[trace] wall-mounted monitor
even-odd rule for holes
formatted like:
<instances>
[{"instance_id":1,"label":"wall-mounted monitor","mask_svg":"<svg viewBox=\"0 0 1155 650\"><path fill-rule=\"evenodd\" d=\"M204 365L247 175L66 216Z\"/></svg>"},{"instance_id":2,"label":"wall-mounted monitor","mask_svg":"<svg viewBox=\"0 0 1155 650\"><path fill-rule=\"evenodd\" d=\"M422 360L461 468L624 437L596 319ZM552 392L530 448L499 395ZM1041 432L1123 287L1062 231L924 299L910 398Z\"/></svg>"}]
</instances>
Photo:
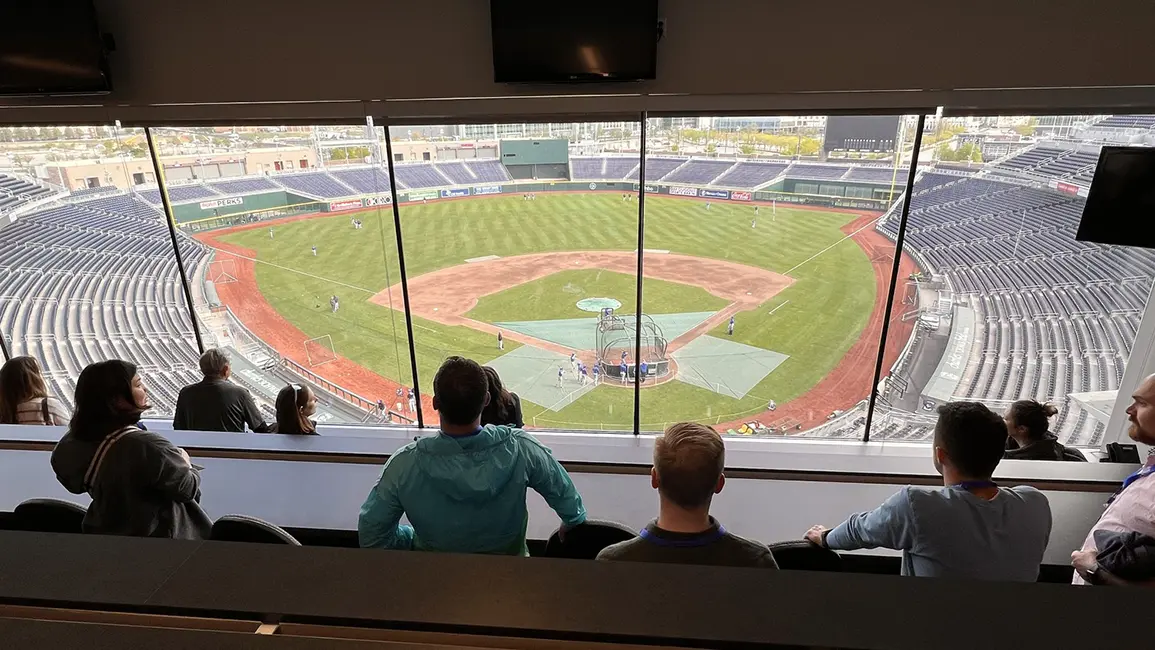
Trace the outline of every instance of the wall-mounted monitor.
<instances>
[{"instance_id":1,"label":"wall-mounted monitor","mask_svg":"<svg viewBox=\"0 0 1155 650\"><path fill-rule=\"evenodd\" d=\"M107 69L104 44L97 22L92 0L54 0L24 1L12 0L0 2L0 95L96 94L108 92L111 88Z\"/></svg>"},{"instance_id":2,"label":"wall-mounted monitor","mask_svg":"<svg viewBox=\"0 0 1155 650\"><path fill-rule=\"evenodd\" d=\"M548 83L645 80L655 78L658 32L657 0L586 0L574 3L534 0L490 0L495 82Z\"/></svg>"},{"instance_id":3,"label":"wall-mounted monitor","mask_svg":"<svg viewBox=\"0 0 1155 650\"><path fill-rule=\"evenodd\" d=\"M1135 147L1103 147L1087 197L1076 239L1096 243L1155 248L1155 149Z\"/></svg>"}]
</instances>

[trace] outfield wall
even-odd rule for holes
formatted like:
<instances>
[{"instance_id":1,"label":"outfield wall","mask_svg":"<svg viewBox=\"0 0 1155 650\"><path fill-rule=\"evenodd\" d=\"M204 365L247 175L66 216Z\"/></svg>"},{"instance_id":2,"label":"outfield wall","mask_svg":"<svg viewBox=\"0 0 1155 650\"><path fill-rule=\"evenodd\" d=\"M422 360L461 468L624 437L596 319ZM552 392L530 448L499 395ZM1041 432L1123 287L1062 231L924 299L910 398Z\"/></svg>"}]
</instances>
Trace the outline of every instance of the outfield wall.
<instances>
[{"instance_id":1,"label":"outfield wall","mask_svg":"<svg viewBox=\"0 0 1155 650\"><path fill-rule=\"evenodd\" d=\"M343 213L392 204L392 197L388 194L358 196L318 201L287 192L270 192L173 206L178 226L188 230L198 232L287 216L311 213ZM887 200L763 190L731 190L671 184L646 183L646 194L745 203L759 202L879 211L885 211L891 203ZM550 192L589 192L634 193L640 191L640 184L632 181L528 181L428 189L400 190L397 196L401 204L473 197Z\"/></svg>"}]
</instances>

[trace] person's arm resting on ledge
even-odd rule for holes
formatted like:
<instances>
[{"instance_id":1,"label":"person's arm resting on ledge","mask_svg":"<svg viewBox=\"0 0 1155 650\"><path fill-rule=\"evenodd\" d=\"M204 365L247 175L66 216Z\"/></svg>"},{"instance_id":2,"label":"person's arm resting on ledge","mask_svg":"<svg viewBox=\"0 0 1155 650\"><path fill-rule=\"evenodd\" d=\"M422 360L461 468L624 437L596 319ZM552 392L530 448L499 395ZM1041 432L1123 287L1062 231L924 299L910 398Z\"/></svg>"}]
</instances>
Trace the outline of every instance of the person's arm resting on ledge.
<instances>
[{"instance_id":1,"label":"person's arm resting on ledge","mask_svg":"<svg viewBox=\"0 0 1155 650\"><path fill-rule=\"evenodd\" d=\"M909 550L912 546L915 535L914 524L907 487L895 494L873 511L852 515L843 523L826 533L825 544L828 548L847 551L862 549L885 548L897 550Z\"/></svg>"}]
</instances>

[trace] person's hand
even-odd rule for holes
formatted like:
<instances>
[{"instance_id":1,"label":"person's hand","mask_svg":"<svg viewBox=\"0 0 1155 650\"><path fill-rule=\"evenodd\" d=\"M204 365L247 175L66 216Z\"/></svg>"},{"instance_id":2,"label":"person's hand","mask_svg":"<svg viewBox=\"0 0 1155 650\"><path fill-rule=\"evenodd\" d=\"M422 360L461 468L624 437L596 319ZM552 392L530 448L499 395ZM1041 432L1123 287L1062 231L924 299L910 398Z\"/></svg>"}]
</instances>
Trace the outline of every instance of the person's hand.
<instances>
[{"instance_id":1,"label":"person's hand","mask_svg":"<svg viewBox=\"0 0 1155 650\"><path fill-rule=\"evenodd\" d=\"M1071 557L1071 564L1075 569L1084 579L1088 579L1091 573L1098 568L1097 557L1097 551L1093 550L1086 551L1080 550L1072 552Z\"/></svg>"},{"instance_id":2,"label":"person's hand","mask_svg":"<svg viewBox=\"0 0 1155 650\"><path fill-rule=\"evenodd\" d=\"M808 541L820 547L826 547L825 535L829 531L825 526L819 525L812 526L805 534L804 538Z\"/></svg>"}]
</instances>

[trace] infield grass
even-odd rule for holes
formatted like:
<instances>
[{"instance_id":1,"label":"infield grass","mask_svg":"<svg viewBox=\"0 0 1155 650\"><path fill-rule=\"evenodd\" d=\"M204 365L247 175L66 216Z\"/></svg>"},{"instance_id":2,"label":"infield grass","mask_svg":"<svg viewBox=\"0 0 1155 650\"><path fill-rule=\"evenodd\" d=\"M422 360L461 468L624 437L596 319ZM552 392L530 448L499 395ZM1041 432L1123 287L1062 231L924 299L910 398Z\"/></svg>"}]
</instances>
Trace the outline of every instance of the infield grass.
<instances>
[{"instance_id":1,"label":"infield grass","mask_svg":"<svg viewBox=\"0 0 1155 650\"><path fill-rule=\"evenodd\" d=\"M646 201L646 248L737 261L790 275L796 282L756 309L738 314L734 340L790 356L740 401L676 381L641 391L642 421L653 429L676 420L724 421L761 410L771 398L781 404L802 395L830 372L862 332L872 309L876 288L870 261L858 245L839 230L856 215L779 207L775 215L764 205L755 228L751 228L752 206L715 202L709 212L697 201L651 196ZM366 227L354 230L348 213L274 225L273 240L264 228L228 234L221 239L257 251L257 279L262 292L276 310L310 336L332 335L337 352L386 377L412 383L400 294L394 296L394 310L368 302L368 298L400 280L391 209L370 209L356 215ZM519 195L410 205L400 207L407 270L410 277L462 263L468 258L566 251L637 249L637 205L614 194L541 194L536 201L524 202ZM525 401L526 422L555 427L627 428L632 425L632 392L624 388L601 386L557 413ZM458 353L485 363L499 355L494 338L488 334L414 318L415 346L422 391L431 391L432 376L445 356ZM535 319L575 317L568 310L581 295L548 300L549 290L534 286L561 273L484 298L470 315L486 320L507 320L503 300L536 305ZM713 296L699 288L647 279L643 287L647 313L716 310ZM628 304L634 297L629 275L604 272L590 295L608 295ZM336 293L342 301L337 315L329 312L328 297ZM711 333L725 337L724 326ZM517 346L507 339L506 352Z\"/></svg>"}]
</instances>

